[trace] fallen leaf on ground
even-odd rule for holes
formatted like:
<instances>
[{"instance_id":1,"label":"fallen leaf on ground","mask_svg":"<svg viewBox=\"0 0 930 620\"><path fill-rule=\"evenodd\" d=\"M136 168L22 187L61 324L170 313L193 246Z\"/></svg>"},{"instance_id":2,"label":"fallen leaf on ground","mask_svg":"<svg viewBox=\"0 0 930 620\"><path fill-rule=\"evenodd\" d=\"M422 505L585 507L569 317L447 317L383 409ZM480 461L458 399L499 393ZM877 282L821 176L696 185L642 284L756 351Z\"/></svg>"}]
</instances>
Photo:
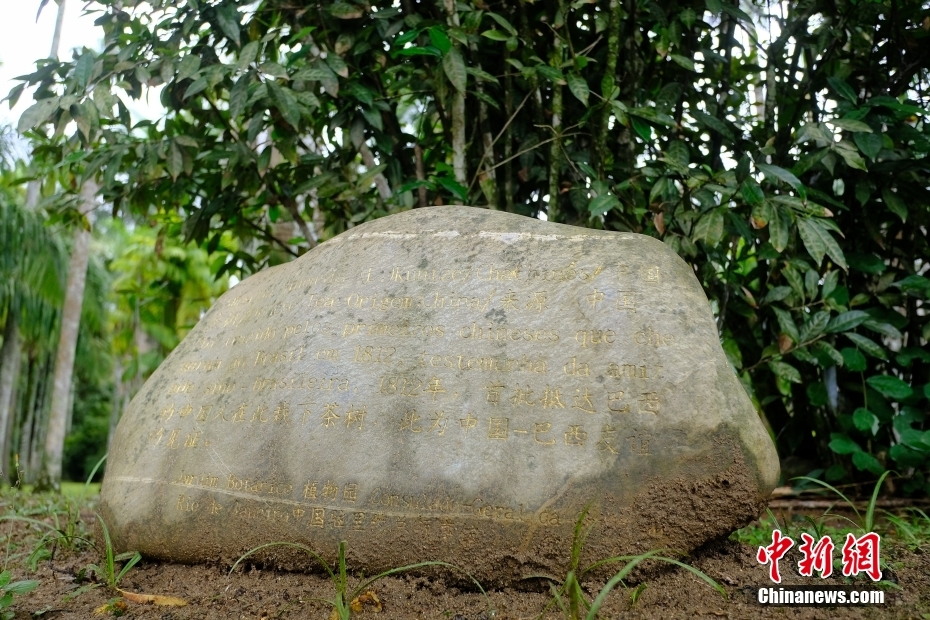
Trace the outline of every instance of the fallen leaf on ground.
<instances>
[{"instance_id":1,"label":"fallen leaf on ground","mask_svg":"<svg viewBox=\"0 0 930 620\"><path fill-rule=\"evenodd\" d=\"M187 601L176 597L136 593L117 589L118 591L125 599L135 603L144 604L152 604L160 606L183 606L187 605Z\"/></svg>"},{"instance_id":2,"label":"fallen leaf on ground","mask_svg":"<svg viewBox=\"0 0 930 620\"><path fill-rule=\"evenodd\" d=\"M107 603L95 609L93 613L95 615L104 615L111 614L115 616L121 616L129 609L124 600L119 599L107 601Z\"/></svg>"},{"instance_id":3,"label":"fallen leaf on ground","mask_svg":"<svg viewBox=\"0 0 930 620\"><path fill-rule=\"evenodd\" d=\"M369 590L352 600L350 604L350 608L353 613L360 613L366 610L378 613L382 611L383 607L380 601L374 591Z\"/></svg>"}]
</instances>

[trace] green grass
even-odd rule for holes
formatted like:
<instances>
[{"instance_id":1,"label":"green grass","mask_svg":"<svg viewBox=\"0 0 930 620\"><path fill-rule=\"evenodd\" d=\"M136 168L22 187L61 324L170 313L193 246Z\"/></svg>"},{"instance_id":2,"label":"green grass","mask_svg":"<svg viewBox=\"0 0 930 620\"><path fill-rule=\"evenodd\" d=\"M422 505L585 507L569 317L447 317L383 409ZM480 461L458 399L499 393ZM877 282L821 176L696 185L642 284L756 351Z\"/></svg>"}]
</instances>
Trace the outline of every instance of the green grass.
<instances>
[{"instance_id":1,"label":"green grass","mask_svg":"<svg viewBox=\"0 0 930 620\"><path fill-rule=\"evenodd\" d=\"M619 556L601 560L581 569L580 560L586 538L591 528L585 529L584 523L589 508L585 508L576 520L567 573L563 581L551 585L552 601L542 612L539 617L545 615L553 605L557 606L565 617L570 620L594 620L612 590L621 585L626 588L624 581L639 563L650 560L671 564L687 570L718 591L726 601L727 595L723 587L710 577L698 569L679 560L659 555L668 551L662 550L652 550L639 555ZM603 566L624 563L622 568L611 577L590 601L581 585L582 578ZM639 596L645 588L645 584L641 584L630 593L631 606L635 604Z\"/></svg>"},{"instance_id":2,"label":"green grass","mask_svg":"<svg viewBox=\"0 0 930 620\"><path fill-rule=\"evenodd\" d=\"M234 563L229 572L232 574L236 567L247 558L265 549L276 547L288 547L300 550L314 558L322 565L329 575L335 587L336 593L332 600L313 598L309 599L333 606L333 612L330 618L340 620L349 620L360 595L364 594L370 586L382 578L425 567L438 566L465 574L479 589L488 601L490 610L490 600L480 583L464 570L449 563L438 561L426 561L391 569L363 581L351 591L348 586L348 576L345 555L346 542L342 540L339 544L336 572L332 570L324 559L307 546L301 544L289 542L273 542L261 545L252 549L244 554Z\"/></svg>"},{"instance_id":3,"label":"green grass","mask_svg":"<svg viewBox=\"0 0 930 620\"><path fill-rule=\"evenodd\" d=\"M88 483L72 481L62 481L60 485L61 489L61 495L67 498L72 498L76 499L80 498L83 494L85 498L89 499L99 496L100 488L100 483ZM24 485L22 489L24 493L33 493L33 485ZM86 485L86 493L85 490L85 483Z\"/></svg>"}]
</instances>

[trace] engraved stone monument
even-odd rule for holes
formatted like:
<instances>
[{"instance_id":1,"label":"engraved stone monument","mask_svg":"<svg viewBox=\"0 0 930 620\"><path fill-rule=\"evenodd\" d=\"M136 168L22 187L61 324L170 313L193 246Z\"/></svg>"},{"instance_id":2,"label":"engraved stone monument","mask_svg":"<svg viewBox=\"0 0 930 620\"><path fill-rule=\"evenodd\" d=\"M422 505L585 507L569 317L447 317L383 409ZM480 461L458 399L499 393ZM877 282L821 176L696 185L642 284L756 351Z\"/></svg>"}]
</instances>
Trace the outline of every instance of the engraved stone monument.
<instances>
[{"instance_id":1,"label":"engraved stone monument","mask_svg":"<svg viewBox=\"0 0 930 620\"><path fill-rule=\"evenodd\" d=\"M722 351L708 302L691 268L661 242L641 235L587 230L474 207L436 207L401 213L353 228L295 261L257 274L228 291L148 380L119 422L101 494L101 510L118 548L176 561L230 561L257 545L273 541L301 542L333 560L340 540L346 540L349 565L369 573L431 558L456 564L486 583L512 582L524 576L563 571L570 553L574 521L586 506L593 522L584 553L592 559L656 548L690 550L757 517L779 474L775 448ZM275 559L285 564L311 566L310 559L280 554Z\"/></svg>"}]
</instances>

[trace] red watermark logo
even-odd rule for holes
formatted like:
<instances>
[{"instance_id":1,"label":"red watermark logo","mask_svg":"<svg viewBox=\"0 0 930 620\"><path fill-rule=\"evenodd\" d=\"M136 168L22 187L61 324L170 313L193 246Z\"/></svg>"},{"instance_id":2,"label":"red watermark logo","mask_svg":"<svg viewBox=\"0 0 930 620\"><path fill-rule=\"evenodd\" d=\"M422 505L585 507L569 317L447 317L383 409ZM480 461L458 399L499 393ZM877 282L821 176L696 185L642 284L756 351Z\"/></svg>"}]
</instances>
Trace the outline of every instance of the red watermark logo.
<instances>
[{"instance_id":1,"label":"red watermark logo","mask_svg":"<svg viewBox=\"0 0 930 620\"><path fill-rule=\"evenodd\" d=\"M842 548L842 575L847 576L854 576L864 572L875 582L880 581L882 576L879 562L880 538L878 534L871 532L857 538L850 532ZM800 575L811 577L815 571L820 573L821 578L828 578L833 573L833 559L834 543L828 535L817 541L808 533L801 534L802 543L798 548L804 557L798 563ZM783 536L779 529L772 532L772 543L767 546L760 546L757 553L757 561L763 565L769 564L769 577L775 583L781 583L779 563L796 542L789 537Z\"/></svg>"}]
</instances>

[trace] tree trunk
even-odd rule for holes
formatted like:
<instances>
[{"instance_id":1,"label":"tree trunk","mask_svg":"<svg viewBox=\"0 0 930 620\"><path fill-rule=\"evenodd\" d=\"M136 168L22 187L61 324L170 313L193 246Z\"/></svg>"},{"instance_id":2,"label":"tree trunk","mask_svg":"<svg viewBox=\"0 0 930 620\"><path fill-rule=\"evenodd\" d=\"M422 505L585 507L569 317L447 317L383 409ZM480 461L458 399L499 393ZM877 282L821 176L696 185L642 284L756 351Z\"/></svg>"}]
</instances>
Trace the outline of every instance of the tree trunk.
<instances>
[{"instance_id":1,"label":"tree trunk","mask_svg":"<svg viewBox=\"0 0 930 620\"><path fill-rule=\"evenodd\" d=\"M42 446L44 442L49 394L49 388L52 380L53 366L51 354L44 354L38 382L39 393L34 414L31 443L29 449L29 458L24 467L26 483L33 483L37 478L41 462Z\"/></svg>"},{"instance_id":2,"label":"tree trunk","mask_svg":"<svg viewBox=\"0 0 930 620\"><path fill-rule=\"evenodd\" d=\"M62 316L61 330L56 359L51 402L42 463L36 488L58 490L60 486L64 443L69 414L68 409L77 340L79 330L89 254L90 232L79 226L75 231ZM96 184L92 181L87 181L82 188L82 214L87 215L95 205Z\"/></svg>"},{"instance_id":3,"label":"tree trunk","mask_svg":"<svg viewBox=\"0 0 930 620\"><path fill-rule=\"evenodd\" d=\"M18 325L18 309L15 304L11 304L9 308L3 335L3 343L0 349L0 451L2 451L0 465L0 481L9 481L7 453L2 449L7 446L9 442L8 434L9 422L13 415L13 388L18 378L21 355L21 344Z\"/></svg>"},{"instance_id":4,"label":"tree trunk","mask_svg":"<svg viewBox=\"0 0 930 620\"><path fill-rule=\"evenodd\" d=\"M39 385L39 379L43 365L33 349L30 354L29 375L29 396L26 402L24 413L25 417L21 427L19 448L17 454L17 460L19 467L17 473L17 481L20 486L26 482L23 475L23 467L29 467L35 420L35 413L38 401Z\"/></svg>"},{"instance_id":5,"label":"tree trunk","mask_svg":"<svg viewBox=\"0 0 930 620\"><path fill-rule=\"evenodd\" d=\"M107 453L109 453L113 438L121 413L122 394L125 389L122 379L123 370L121 360L117 355L114 365L114 385L113 390L112 403L107 442Z\"/></svg>"},{"instance_id":6,"label":"tree trunk","mask_svg":"<svg viewBox=\"0 0 930 620\"><path fill-rule=\"evenodd\" d=\"M451 123L452 127L452 151L453 169L456 182L463 187L468 187L466 157L465 94L452 85ZM459 20L454 0L444 0L445 9L447 14L447 23L453 27L459 27ZM453 46L460 50L461 44L454 40ZM452 202L458 205L464 204L461 200L457 199Z\"/></svg>"}]
</instances>

